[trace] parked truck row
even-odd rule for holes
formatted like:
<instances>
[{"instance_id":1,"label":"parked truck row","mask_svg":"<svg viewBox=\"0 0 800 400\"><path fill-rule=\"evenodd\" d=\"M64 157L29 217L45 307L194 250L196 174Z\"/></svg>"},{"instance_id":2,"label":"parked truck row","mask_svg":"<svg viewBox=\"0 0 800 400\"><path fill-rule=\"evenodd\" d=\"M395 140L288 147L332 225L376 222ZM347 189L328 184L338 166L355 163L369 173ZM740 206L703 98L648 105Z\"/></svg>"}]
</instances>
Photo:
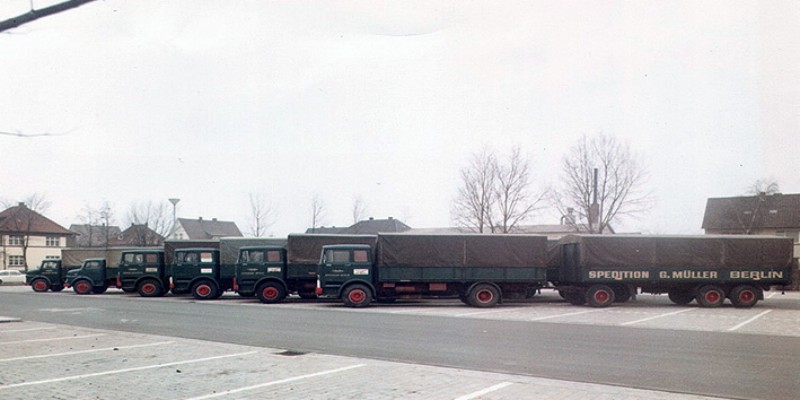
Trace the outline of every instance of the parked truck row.
<instances>
[{"instance_id":1,"label":"parked truck row","mask_svg":"<svg viewBox=\"0 0 800 400\"><path fill-rule=\"evenodd\" d=\"M65 250L62 260L45 260L40 268L27 273L26 282L37 292L62 290L71 287L77 294L102 293L111 286L146 297L187 294L203 300L216 299L228 290L245 297L257 297L262 303L278 303L292 293L309 300L319 297L340 299L346 306L355 307L410 298L456 298L474 307L492 307L504 299L527 298L543 288L555 288L570 304L604 307L630 299L636 293L666 293L675 304L687 304L695 300L701 307L717 307L727 299L736 307L751 307L764 297L764 291L791 283L792 269L796 267L791 239L774 237L732 236L571 235L550 243L543 235L440 235L381 234L377 235L289 235L287 240L231 238L205 242L167 241L163 249L143 248L120 249L105 257ZM84 258L80 267L65 271L76 264L75 256Z\"/></svg>"}]
</instances>

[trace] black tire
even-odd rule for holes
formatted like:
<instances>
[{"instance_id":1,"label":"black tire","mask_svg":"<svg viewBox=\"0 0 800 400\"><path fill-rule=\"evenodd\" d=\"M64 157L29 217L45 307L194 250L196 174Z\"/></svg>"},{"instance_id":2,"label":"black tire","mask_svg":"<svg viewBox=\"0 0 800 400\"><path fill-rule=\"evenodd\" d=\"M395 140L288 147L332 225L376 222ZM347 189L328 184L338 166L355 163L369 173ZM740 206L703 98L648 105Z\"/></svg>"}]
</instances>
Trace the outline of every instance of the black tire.
<instances>
[{"instance_id":1,"label":"black tire","mask_svg":"<svg viewBox=\"0 0 800 400\"><path fill-rule=\"evenodd\" d=\"M63 290L64 289L64 285L62 284L58 285L53 285L51 286L51 290L54 292L59 292Z\"/></svg>"},{"instance_id":2,"label":"black tire","mask_svg":"<svg viewBox=\"0 0 800 400\"><path fill-rule=\"evenodd\" d=\"M624 303L630 300L632 296L631 288L627 286L613 286L612 289L614 293L614 303Z\"/></svg>"},{"instance_id":3,"label":"black tire","mask_svg":"<svg viewBox=\"0 0 800 400\"><path fill-rule=\"evenodd\" d=\"M698 304L702 307L707 307L712 308L721 306L724 302L726 295L723 289L715 285L707 285L700 288L696 296L696 300Z\"/></svg>"},{"instance_id":4,"label":"black tire","mask_svg":"<svg viewBox=\"0 0 800 400\"><path fill-rule=\"evenodd\" d=\"M209 300L214 299L218 292L219 291L216 283L212 281L208 280L202 280L193 284L191 288L191 292L193 297L198 300Z\"/></svg>"},{"instance_id":5,"label":"black tire","mask_svg":"<svg viewBox=\"0 0 800 400\"><path fill-rule=\"evenodd\" d=\"M31 286L34 292L42 293L47 291L49 287L47 280L43 278L36 278L31 282Z\"/></svg>"},{"instance_id":6,"label":"black tire","mask_svg":"<svg viewBox=\"0 0 800 400\"><path fill-rule=\"evenodd\" d=\"M586 293L585 289L579 289L577 290L564 291L564 295L566 300L572 305L580 306L586 304Z\"/></svg>"},{"instance_id":7,"label":"black tire","mask_svg":"<svg viewBox=\"0 0 800 400\"><path fill-rule=\"evenodd\" d=\"M92 288L92 292L95 294L102 294L106 292L108 288L107 284L102 286L96 286Z\"/></svg>"},{"instance_id":8,"label":"black tire","mask_svg":"<svg viewBox=\"0 0 800 400\"><path fill-rule=\"evenodd\" d=\"M674 303L678 305L686 305L692 302L695 298L690 291L677 289L671 289L668 293L669 299Z\"/></svg>"},{"instance_id":9,"label":"black tire","mask_svg":"<svg viewBox=\"0 0 800 400\"><path fill-rule=\"evenodd\" d=\"M282 285L276 282L265 282L258 286L256 293L259 299L262 303L269 304L280 303L286 296L286 292Z\"/></svg>"},{"instance_id":10,"label":"black tire","mask_svg":"<svg viewBox=\"0 0 800 400\"><path fill-rule=\"evenodd\" d=\"M354 284L345 288L345 289L342 293L342 298L345 305L349 307L364 307L369 306L372 301L372 293L369 287L362 284Z\"/></svg>"},{"instance_id":11,"label":"black tire","mask_svg":"<svg viewBox=\"0 0 800 400\"><path fill-rule=\"evenodd\" d=\"M137 291L141 297L158 297L163 296L164 290L163 286L158 280L154 279L147 279L140 282L137 287Z\"/></svg>"},{"instance_id":12,"label":"black tire","mask_svg":"<svg viewBox=\"0 0 800 400\"><path fill-rule=\"evenodd\" d=\"M749 285L741 285L735 287L731 292L730 299L733 305L738 308L749 308L757 304L759 297L759 291L756 287Z\"/></svg>"},{"instance_id":13,"label":"black tire","mask_svg":"<svg viewBox=\"0 0 800 400\"><path fill-rule=\"evenodd\" d=\"M494 286L487 284L478 284L473 287L468 294L468 304L474 307L484 308L493 307L500 302L500 291Z\"/></svg>"},{"instance_id":14,"label":"black tire","mask_svg":"<svg viewBox=\"0 0 800 400\"><path fill-rule=\"evenodd\" d=\"M92 293L93 289L90 281L85 279L81 279L76 281L72 283L73 290L76 294L83 295L87 295Z\"/></svg>"},{"instance_id":15,"label":"black tire","mask_svg":"<svg viewBox=\"0 0 800 400\"><path fill-rule=\"evenodd\" d=\"M568 300L567 299L567 295L564 290L559 290L557 291L559 295L562 299Z\"/></svg>"},{"instance_id":16,"label":"black tire","mask_svg":"<svg viewBox=\"0 0 800 400\"><path fill-rule=\"evenodd\" d=\"M607 307L614 303L615 299L615 292L609 287L605 285L592 285L586 292L586 301L589 306L601 308L602 307Z\"/></svg>"}]
</instances>

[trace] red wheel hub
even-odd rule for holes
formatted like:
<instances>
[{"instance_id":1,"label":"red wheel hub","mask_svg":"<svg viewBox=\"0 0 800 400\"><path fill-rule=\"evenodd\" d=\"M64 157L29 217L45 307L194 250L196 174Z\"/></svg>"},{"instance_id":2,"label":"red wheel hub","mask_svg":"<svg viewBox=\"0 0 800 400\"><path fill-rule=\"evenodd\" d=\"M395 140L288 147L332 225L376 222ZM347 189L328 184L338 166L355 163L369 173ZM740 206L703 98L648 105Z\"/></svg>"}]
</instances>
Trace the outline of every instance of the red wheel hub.
<instances>
[{"instance_id":1,"label":"red wheel hub","mask_svg":"<svg viewBox=\"0 0 800 400\"><path fill-rule=\"evenodd\" d=\"M76 285L76 288L79 293L88 293L91 289L90 285L87 283L85 282L81 282Z\"/></svg>"},{"instance_id":2,"label":"red wheel hub","mask_svg":"<svg viewBox=\"0 0 800 400\"><path fill-rule=\"evenodd\" d=\"M148 284L143 285L142 289L143 293L147 294L151 294L155 293L156 289L154 284L150 283L146 283Z\"/></svg>"},{"instance_id":3,"label":"red wheel hub","mask_svg":"<svg viewBox=\"0 0 800 400\"><path fill-rule=\"evenodd\" d=\"M47 285L46 282L39 280L35 282L33 286L37 291L43 291L47 289Z\"/></svg>"},{"instance_id":4,"label":"red wheel hub","mask_svg":"<svg viewBox=\"0 0 800 400\"><path fill-rule=\"evenodd\" d=\"M272 300L276 298L277 298L279 293L277 289L273 287L266 287L262 292L263 297L266 299Z\"/></svg>"},{"instance_id":5,"label":"red wheel hub","mask_svg":"<svg viewBox=\"0 0 800 400\"><path fill-rule=\"evenodd\" d=\"M488 290L482 290L477 293L477 298L480 302L485 303L492 301L493 297L494 297L492 292Z\"/></svg>"},{"instance_id":6,"label":"red wheel hub","mask_svg":"<svg viewBox=\"0 0 800 400\"><path fill-rule=\"evenodd\" d=\"M200 285L196 290L197 294L203 297L204 297L208 296L211 292L211 288L207 285Z\"/></svg>"},{"instance_id":7,"label":"red wheel hub","mask_svg":"<svg viewBox=\"0 0 800 400\"><path fill-rule=\"evenodd\" d=\"M603 290L599 290L595 292L594 296L594 300L599 303L603 303L607 302L610 298L610 294L607 291Z\"/></svg>"},{"instance_id":8,"label":"red wheel hub","mask_svg":"<svg viewBox=\"0 0 800 400\"><path fill-rule=\"evenodd\" d=\"M718 303L721 298L721 297L720 293L714 290L713 290L706 292L705 297L706 301L710 303Z\"/></svg>"},{"instance_id":9,"label":"red wheel hub","mask_svg":"<svg viewBox=\"0 0 800 400\"><path fill-rule=\"evenodd\" d=\"M739 300L744 303L748 303L752 301L755 297L755 293L750 290L742 290L739 294Z\"/></svg>"},{"instance_id":10,"label":"red wheel hub","mask_svg":"<svg viewBox=\"0 0 800 400\"><path fill-rule=\"evenodd\" d=\"M354 303L358 303L362 302L366 298L366 294L361 290L354 290L350 292L348 296L350 300Z\"/></svg>"}]
</instances>

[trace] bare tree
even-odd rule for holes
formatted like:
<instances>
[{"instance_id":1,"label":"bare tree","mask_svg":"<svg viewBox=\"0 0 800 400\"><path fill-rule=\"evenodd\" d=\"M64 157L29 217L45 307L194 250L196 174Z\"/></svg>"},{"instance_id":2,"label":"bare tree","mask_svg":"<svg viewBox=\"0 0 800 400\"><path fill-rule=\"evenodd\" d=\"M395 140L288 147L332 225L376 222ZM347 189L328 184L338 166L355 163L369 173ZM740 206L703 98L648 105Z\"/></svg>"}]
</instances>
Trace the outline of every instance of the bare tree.
<instances>
[{"instance_id":1,"label":"bare tree","mask_svg":"<svg viewBox=\"0 0 800 400\"><path fill-rule=\"evenodd\" d=\"M85 225L87 237L81 240L81 245L90 246L108 246L111 234L112 223L114 214L111 204L107 201L103 201L100 206L96 208L87 203L82 209L77 218Z\"/></svg>"},{"instance_id":2,"label":"bare tree","mask_svg":"<svg viewBox=\"0 0 800 400\"><path fill-rule=\"evenodd\" d=\"M759 179L749 186L745 194L754 195L758 195L762 194L769 195L773 195L780 192L779 182L769 179Z\"/></svg>"},{"instance_id":3,"label":"bare tree","mask_svg":"<svg viewBox=\"0 0 800 400\"><path fill-rule=\"evenodd\" d=\"M249 222L248 226L250 235L254 237L261 237L265 235L267 231L267 229L275 223L275 214L273 208L265 201L263 194L256 194L250 193L249 195L250 209Z\"/></svg>"},{"instance_id":4,"label":"bare tree","mask_svg":"<svg viewBox=\"0 0 800 400\"><path fill-rule=\"evenodd\" d=\"M319 194L315 193L312 198L311 207L312 215L311 226L312 233L316 231L317 227L324 224L325 212L325 205Z\"/></svg>"},{"instance_id":5,"label":"bare tree","mask_svg":"<svg viewBox=\"0 0 800 400\"><path fill-rule=\"evenodd\" d=\"M635 216L649 210L652 202L648 193L642 192L642 186L646 179L647 172L645 168L631 152L627 143L622 143L612 136L602 134L591 137L585 135L571 149L562 162L562 188L552 192L552 200L563 216L571 215L571 210L579 210L578 220L572 217L565 220L577 230L592 233L602 233L609 229L611 223L624 216ZM597 169L597 199L594 198L594 173Z\"/></svg>"},{"instance_id":6,"label":"bare tree","mask_svg":"<svg viewBox=\"0 0 800 400\"><path fill-rule=\"evenodd\" d=\"M50 203L43 194L33 193L24 199L24 201L16 205L11 202L3 201L5 208L17 207L13 215L9 217L7 225L9 231L19 238L19 244L22 248L22 258L25 272L28 272L27 252L30 245L30 237L35 224L43 218L41 214L45 212L50 207ZM7 242L0 237L5 248Z\"/></svg>"},{"instance_id":7,"label":"bare tree","mask_svg":"<svg viewBox=\"0 0 800 400\"><path fill-rule=\"evenodd\" d=\"M33 8L33 4L31 1L31 10L26 13L6 20L0 21L0 32L15 28L27 23L52 15L72 9L93 1L95 0L70 0L59 3L37 10Z\"/></svg>"},{"instance_id":8,"label":"bare tree","mask_svg":"<svg viewBox=\"0 0 800 400\"><path fill-rule=\"evenodd\" d=\"M457 225L468 228L478 233L483 233L493 231L493 222L492 213L495 201L495 181L498 168L497 159L492 151L486 149L472 155L469 165L461 170L461 185L451 210L452 217Z\"/></svg>"},{"instance_id":9,"label":"bare tree","mask_svg":"<svg viewBox=\"0 0 800 400\"><path fill-rule=\"evenodd\" d=\"M535 194L531 193L531 183L529 161L522 157L520 147L515 145L512 151L507 163L497 166L494 191L497 213L495 231L502 233L510 233L522 222L529 218L538 208L544 197L544 193Z\"/></svg>"},{"instance_id":10,"label":"bare tree","mask_svg":"<svg viewBox=\"0 0 800 400\"><path fill-rule=\"evenodd\" d=\"M353 225L365 219L367 212L367 207L365 202L361 196L355 196L352 207L352 211Z\"/></svg>"},{"instance_id":11,"label":"bare tree","mask_svg":"<svg viewBox=\"0 0 800 400\"><path fill-rule=\"evenodd\" d=\"M172 218L171 207L165 202L160 202L147 201L143 202L135 202L131 204L126 215L127 225L139 225L144 226L149 229L138 229L139 235L147 235L148 230L151 230L162 237L166 237L173 223ZM151 238L141 237L141 241L146 244L152 242Z\"/></svg>"}]
</instances>

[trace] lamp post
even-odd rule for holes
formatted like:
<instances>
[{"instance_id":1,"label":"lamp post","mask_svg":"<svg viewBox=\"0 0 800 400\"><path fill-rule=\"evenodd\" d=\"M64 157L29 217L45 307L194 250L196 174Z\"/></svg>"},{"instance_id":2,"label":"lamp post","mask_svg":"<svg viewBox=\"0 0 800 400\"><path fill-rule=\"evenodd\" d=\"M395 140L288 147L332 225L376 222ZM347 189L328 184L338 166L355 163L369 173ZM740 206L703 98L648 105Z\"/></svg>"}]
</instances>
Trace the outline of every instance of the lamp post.
<instances>
[{"instance_id":1,"label":"lamp post","mask_svg":"<svg viewBox=\"0 0 800 400\"><path fill-rule=\"evenodd\" d=\"M173 205L173 225L171 229L170 236L174 235L177 222L176 213L176 207L178 203L181 200L178 198L168 198L169 202Z\"/></svg>"}]
</instances>

